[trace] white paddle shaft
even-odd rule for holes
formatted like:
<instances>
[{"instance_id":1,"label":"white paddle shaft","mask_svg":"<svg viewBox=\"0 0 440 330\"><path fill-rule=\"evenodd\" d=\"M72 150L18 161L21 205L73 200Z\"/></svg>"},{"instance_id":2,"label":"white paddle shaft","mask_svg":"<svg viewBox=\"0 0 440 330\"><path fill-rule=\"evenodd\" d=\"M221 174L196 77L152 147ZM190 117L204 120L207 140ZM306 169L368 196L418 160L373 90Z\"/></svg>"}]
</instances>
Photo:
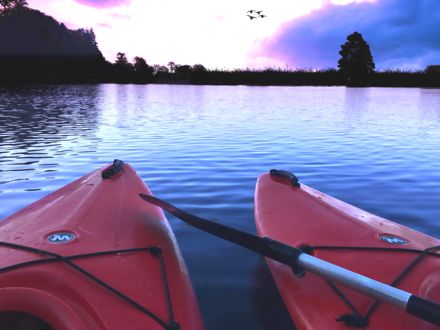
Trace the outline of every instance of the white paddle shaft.
<instances>
[{"instance_id":1,"label":"white paddle shaft","mask_svg":"<svg viewBox=\"0 0 440 330\"><path fill-rule=\"evenodd\" d=\"M330 263L304 253L302 253L297 260L297 264L303 269L315 274L322 276L327 279L344 285L358 291L383 301L386 301L405 310L411 294L402 290L380 282Z\"/></svg>"}]
</instances>

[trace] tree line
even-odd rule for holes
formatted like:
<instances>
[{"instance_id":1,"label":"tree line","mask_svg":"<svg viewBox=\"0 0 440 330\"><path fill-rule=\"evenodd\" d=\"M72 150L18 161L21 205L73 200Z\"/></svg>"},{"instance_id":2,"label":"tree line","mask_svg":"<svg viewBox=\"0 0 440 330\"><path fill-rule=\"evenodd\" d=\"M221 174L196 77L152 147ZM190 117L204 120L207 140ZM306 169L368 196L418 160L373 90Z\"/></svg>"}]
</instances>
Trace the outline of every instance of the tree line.
<instances>
[{"instance_id":1,"label":"tree line","mask_svg":"<svg viewBox=\"0 0 440 330\"><path fill-rule=\"evenodd\" d=\"M209 72L202 64L188 65L180 65L170 61L166 66L158 64L153 65L149 65L143 57L135 56L132 63L129 62L125 53L118 52L114 63L112 64L113 76L116 80L121 81L148 82L189 82L194 75L198 75Z\"/></svg>"},{"instance_id":2,"label":"tree line","mask_svg":"<svg viewBox=\"0 0 440 330\"><path fill-rule=\"evenodd\" d=\"M150 66L143 57L135 56L132 63L129 62L125 53L118 52L113 66L114 74L120 81L133 81L152 82L156 80L162 81L166 80L180 82L188 82L195 77L207 77L209 72L202 64L190 65L180 65L170 61L167 66L157 64ZM369 77L375 70L375 65L372 54L369 46L360 33L354 32L347 37L347 41L342 45L339 53L341 57L338 62L339 71L342 77L350 84L365 84L369 82ZM236 74L244 75L244 71L240 70L235 70ZM273 75L274 70L262 70L267 75L270 71ZM334 74L333 70L326 70L329 71Z\"/></svg>"},{"instance_id":3,"label":"tree line","mask_svg":"<svg viewBox=\"0 0 440 330\"><path fill-rule=\"evenodd\" d=\"M436 65L428 66L424 71L412 71L396 70L376 71L375 64L369 45L358 31L347 36L345 43L341 45L337 68L324 70L289 70L268 68L263 70L242 69L236 70L209 70L200 64L192 65L179 65L170 61L167 66L161 65L148 65L145 59L141 57L134 57L133 63L128 62L125 53L117 53L116 60L113 64L114 76L117 82L146 82L227 85L245 84L250 85L318 85L377 86L440 87L440 66Z\"/></svg>"}]
</instances>

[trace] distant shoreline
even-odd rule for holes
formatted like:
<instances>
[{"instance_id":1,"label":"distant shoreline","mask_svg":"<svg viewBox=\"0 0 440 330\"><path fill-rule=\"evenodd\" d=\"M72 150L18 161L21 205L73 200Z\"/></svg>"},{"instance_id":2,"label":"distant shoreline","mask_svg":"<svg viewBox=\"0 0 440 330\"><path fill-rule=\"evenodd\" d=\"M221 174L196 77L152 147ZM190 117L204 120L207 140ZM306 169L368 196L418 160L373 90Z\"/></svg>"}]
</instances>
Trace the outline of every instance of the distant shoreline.
<instances>
[{"instance_id":1,"label":"distant shoreline","mask_svg":"<svg viewBox=\"0 0 440 330\"><path fill-rule=\"evenodd\" d=\"M101 69L91 75L78 74L73 76L70 71L64 76L60 70L56 72L35 72L31 75L26 74L27 70L19 74L15 69L8 75L0 75L0 84L5 85L28 84L84 84L105 83L128 84L168 84L191 85L237 85L260 86L338 86L371 87L440 87L440 72L412 71L387 71L371 73L360 81L348 81L343 74L336 70L314 71L306 71L302 70L294 71L268 69L264 70L236 70L232 71L222 70L206 70L199 72L190 72L178 73L160 72L155 74L141 75L131 72L120 74L111 70L111 66L103 66Z\"/></svg>"}]
</instances>

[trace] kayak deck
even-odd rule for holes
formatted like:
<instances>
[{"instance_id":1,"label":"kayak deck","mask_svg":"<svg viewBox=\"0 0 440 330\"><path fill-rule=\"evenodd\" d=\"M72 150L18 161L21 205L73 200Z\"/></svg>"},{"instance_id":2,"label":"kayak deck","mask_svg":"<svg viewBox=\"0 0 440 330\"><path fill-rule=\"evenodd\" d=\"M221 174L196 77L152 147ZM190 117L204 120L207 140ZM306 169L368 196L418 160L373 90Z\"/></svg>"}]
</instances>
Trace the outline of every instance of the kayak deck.
<instances>
[{"instance_id":1,"label":"kayak deck","mask_svg":"<svg viewBox=\"0 0 440 330\"><path fill-rule=\"evenodd\" d=\"M139 193L152 194L130 165L125 164L122 170L106 179L101 178L102 169L93 172L56 191L4 220L0 224L0 278L0 320L4 324L14 318L5 311L24 312L38 317L57 329L203 329L202 319L186 268L167 220L160 209L144 202L139 197ZM30 247L37 250L24 249L19 246Z\"/></svg>"},{"instance_id":2,"label":"kayak deck","mask_svg":"<svg viewBox=\"0 0 440 330\"><path fill-rule=\"evenodd\" d=\"M410 264L420 255L420 251L440 245L439 240L390 221L371 214L329 196L303 184L294 188L287 179L264 174L258 179L255 197L255 218L258 234L292 246L303 247L314 256L387 284L393 283ZM358 315L367 320L370 328L397 329L433 329L437 327L407 314L393 306L385 303L376 304L373 299L339 285L332 284L314 274L308 273L302 278L296 277L290 268L275 261L266 259L272 274L287 308L299 329L347 329L347 324L335 320L343 315ZM440 255L433 252L421 258L414 267L398 281L397 287L436 302L440 302Z\"/></svg>"}]
</instances>

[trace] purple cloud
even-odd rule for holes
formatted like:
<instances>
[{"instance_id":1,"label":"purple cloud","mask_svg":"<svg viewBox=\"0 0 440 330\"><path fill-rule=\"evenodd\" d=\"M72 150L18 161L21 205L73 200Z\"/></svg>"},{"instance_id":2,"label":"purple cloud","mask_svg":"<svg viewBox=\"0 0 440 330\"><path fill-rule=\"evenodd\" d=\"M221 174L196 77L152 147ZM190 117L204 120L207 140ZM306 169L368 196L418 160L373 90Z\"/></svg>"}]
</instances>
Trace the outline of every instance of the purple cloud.
<instances>
[{"instance_id":1,"label":"purple cloud","mask_svg":"<svg viewBox=\"0 0 440 330\"><path fill-rule=\"evenodd\" d=\"M89 6L98 8L102 8L115 7L129 2L129 0L76 0L76 2Z\"/></svg>"},{"instance_id":2,"label":"purple cloud","mask_svg":"<svg viewBox=\"0 0 440 330\"><path fill-rule=\"evenodd\" d=\"M354 3L346 5L329 5L308 15L285 24L276 34L263 42L259 55L270 57L296 68L335 68L340 57L338 53L347 36L354 31L360 32L369 44L376 64L376 69L424 69L427 65L440 63L440 0L379 0L373 3Z\"/></svg>"}]
</instances>

